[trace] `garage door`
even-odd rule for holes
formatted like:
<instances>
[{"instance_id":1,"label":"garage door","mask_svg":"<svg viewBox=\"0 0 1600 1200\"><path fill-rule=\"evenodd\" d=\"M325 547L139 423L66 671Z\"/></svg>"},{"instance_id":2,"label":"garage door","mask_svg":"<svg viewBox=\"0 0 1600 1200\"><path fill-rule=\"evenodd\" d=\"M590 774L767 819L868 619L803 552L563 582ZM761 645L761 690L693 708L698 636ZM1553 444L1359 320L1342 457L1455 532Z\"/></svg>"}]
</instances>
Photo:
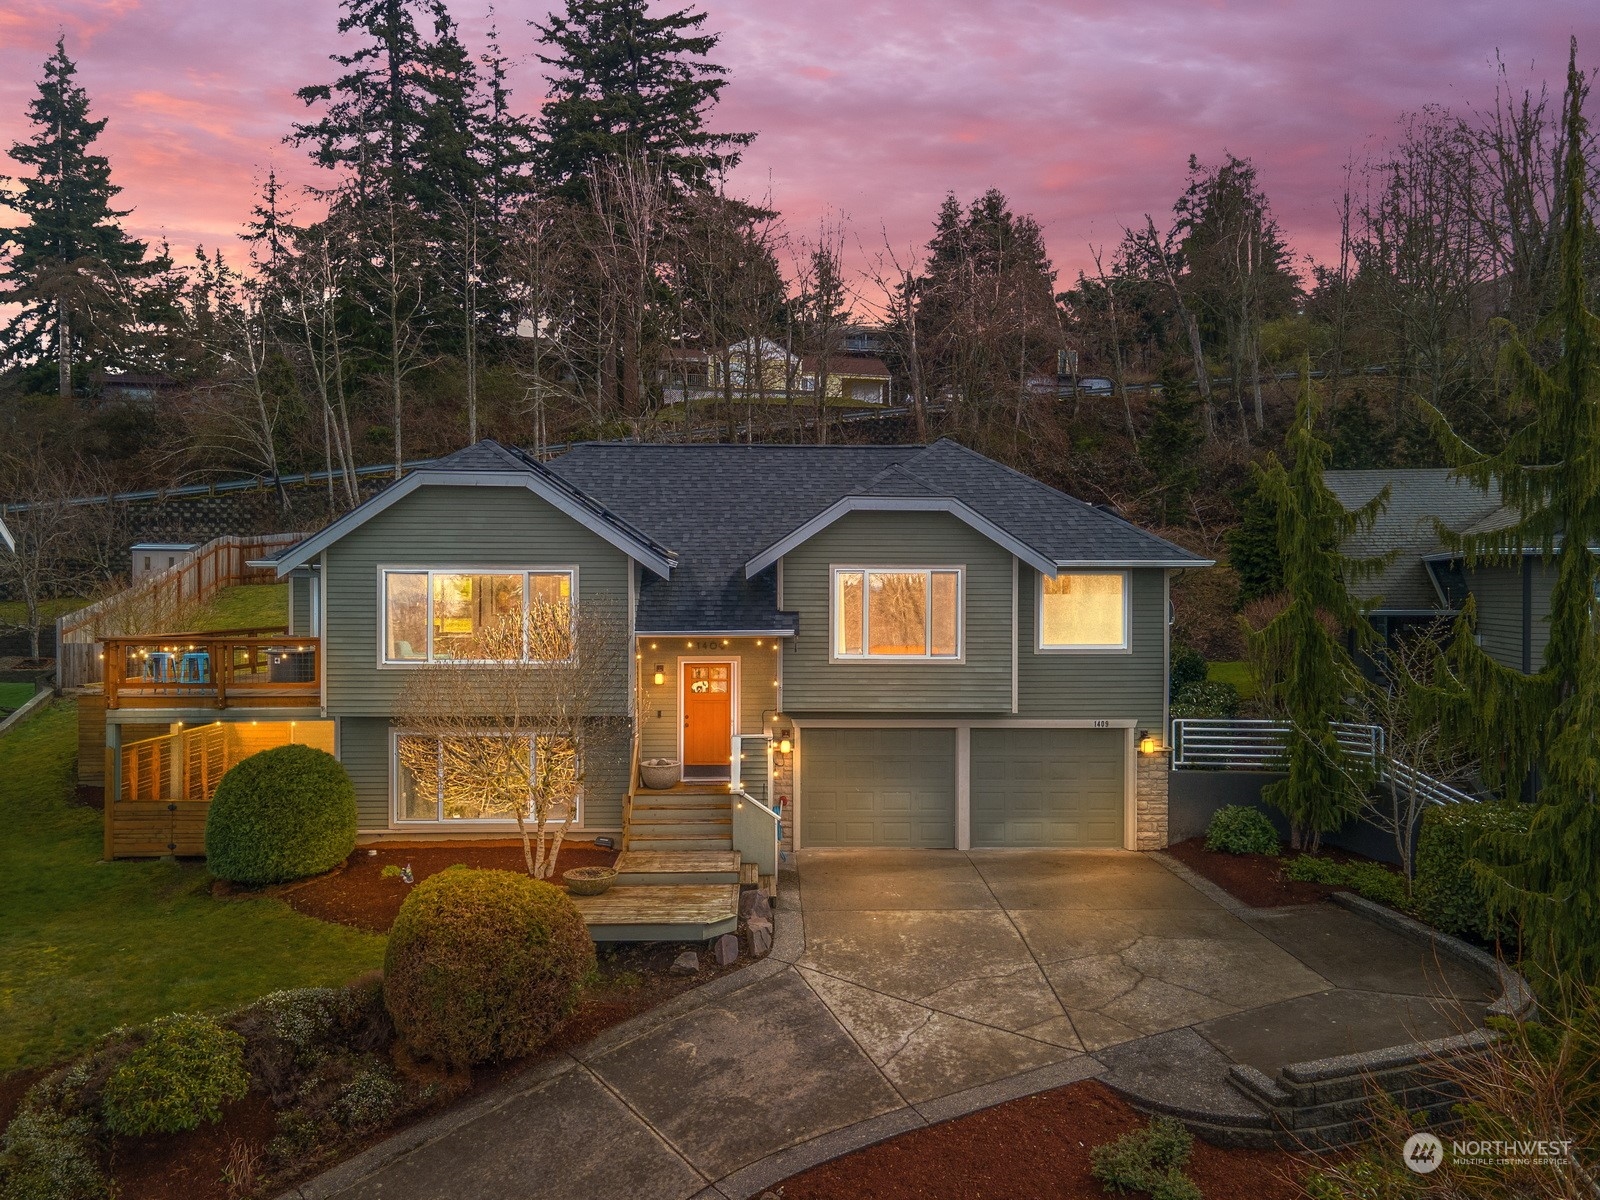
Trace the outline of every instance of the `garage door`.
<instances>
[{"instance_id":1,"label":"garage door","mask_svg":"<svg viewBox=\"0 0 1600 1200\"><path fill-rule=\"evenodd\" d=\"M800 840L803 846L954 848L956 815L955 730L946 729L811 729L802 731Z\"/></svg>"},{"instance_id":2,"label":"garage door","mask_svg":"<svg viewBox=\"0 0 1600 1200\"><path fill-rule=\"evenodd\" d=\"M1123 843L1126 732L1119 730L973 729L971 736L971 832L974 847L1120 847Z\"/></svg>"}]
</instances>

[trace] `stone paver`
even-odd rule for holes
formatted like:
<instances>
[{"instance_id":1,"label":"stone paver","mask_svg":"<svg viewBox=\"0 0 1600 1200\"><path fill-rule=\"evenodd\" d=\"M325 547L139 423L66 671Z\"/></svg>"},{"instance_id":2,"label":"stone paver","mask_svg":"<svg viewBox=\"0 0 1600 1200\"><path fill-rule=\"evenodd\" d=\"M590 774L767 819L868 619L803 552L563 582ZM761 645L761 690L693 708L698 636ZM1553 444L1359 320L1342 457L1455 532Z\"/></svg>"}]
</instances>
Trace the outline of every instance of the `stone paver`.
<instances>
[{"instance_id":1,"label":"stone paver","mask_svg":"<svg viewBox=\"0 0 1600 1200\"><path fill-rule=\"evenodd\" d=\"M632 1197L749 1196L800 1168L874 1140L1017 1095L1102 1073L1180 1102L1251 1108L1225 1081L1230 1062L1262 1068L1452 1032L1480 1020L1491 984L1463 967L1435 962L1428 948L1330 904L1264 912L1219 903L1149 856L1117 852L806 851L780 893L773 954L765 961L606 1034L545 1070L540 1080L441 1119L437 1130L415 1131L298 1189L305 1200L369 1200Z\"/></svg>"}]
</instances>

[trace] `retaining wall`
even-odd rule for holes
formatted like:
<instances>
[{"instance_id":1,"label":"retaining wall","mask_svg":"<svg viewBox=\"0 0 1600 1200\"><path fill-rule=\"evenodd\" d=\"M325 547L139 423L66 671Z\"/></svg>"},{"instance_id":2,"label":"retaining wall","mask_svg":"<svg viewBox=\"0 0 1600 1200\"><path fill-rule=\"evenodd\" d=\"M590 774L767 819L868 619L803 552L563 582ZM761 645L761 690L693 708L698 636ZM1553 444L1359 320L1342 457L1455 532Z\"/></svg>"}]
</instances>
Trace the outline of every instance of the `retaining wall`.
<instances>
[{"instance_id":1,"label":"retaining wall","mask_svg":"<svg viewBox=\"0 0 1600 1200\"><path fill-rule=\"evenodd\" d=\"M1171 772L1168 788L1168 817L1171 843L1203 835L1213 814L1225 805L1240 805L1257 809L1271 821L1283 839L1288 840L1288 822L1280 811L1261 800L1261 791L1267 785L1283 778L1282 773L1185 769ZM1392 835L1358 817L1336 833L1323 835L1323 843L1384 862L1399 864L1399 857Z\"/></svg>"}]
</instances>

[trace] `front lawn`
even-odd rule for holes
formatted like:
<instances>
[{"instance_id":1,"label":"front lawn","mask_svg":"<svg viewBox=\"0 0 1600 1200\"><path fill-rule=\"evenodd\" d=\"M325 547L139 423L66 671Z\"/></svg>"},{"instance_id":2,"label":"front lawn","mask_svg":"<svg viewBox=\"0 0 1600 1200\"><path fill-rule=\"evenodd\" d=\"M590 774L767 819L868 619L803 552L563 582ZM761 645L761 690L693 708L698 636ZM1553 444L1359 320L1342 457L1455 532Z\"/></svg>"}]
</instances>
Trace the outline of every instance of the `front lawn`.
<instances>
[{"instance_id":1,"label":"front lawn","mask_svg":"<svg viewBox=\"0 0 1600 1200\"><path fill-rule=\"evenodd\" d=\"M384 938L302 916L277 899L213 899L203 866L151 861L102 862L102 817L98 811L71 804L76 729L74 704L60 701L0 738L0 915L0 1072L62 1059L119 1024L142 1022L175 1011L224 1010L276 989L339 983L381 964Z\"/></svg>"},{"instance_id":2,"label":"front lawn","mask_svg":"<svg viewBox=\"0 0 1600 1200\"><path fill-rule=\"evenodd\" d=\"M260 628L284 628L288 621L288 583L275 584L237 585L221 589L204 607L192 625L195 632Z\"/></svg>"},{"instance_id":3,"label":"front lawn","mask_svg":"<svg viewBox=\"0 0 1600 1200\"><path fill-rule=\"evenodd\" d=\"M1207 663L1207 677L1209 681L1230 683L1234 686L1241 700L1247 702L1255 699L1258 691L1258 685L1250 664L1245 661L1215 661Z\"/></svg>"}]
</instances>

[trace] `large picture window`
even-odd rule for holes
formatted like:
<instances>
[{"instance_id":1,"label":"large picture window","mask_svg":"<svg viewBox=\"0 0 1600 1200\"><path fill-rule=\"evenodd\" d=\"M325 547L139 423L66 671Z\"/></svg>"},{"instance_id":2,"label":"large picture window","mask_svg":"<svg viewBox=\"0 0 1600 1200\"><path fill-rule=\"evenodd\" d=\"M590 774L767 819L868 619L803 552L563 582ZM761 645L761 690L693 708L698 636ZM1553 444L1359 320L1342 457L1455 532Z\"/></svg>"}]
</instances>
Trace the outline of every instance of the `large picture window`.
<instances>
[{"instance_id":1,"label":"large picture window","mask_svg":"<svg viewBox=\"0 0 1600 1200\"><path fill-rule=\"evenodd\" d=\"M962 571L957 568L905 569L837 568L833 574L833 657L844 659L960 659L962 652Z\"/></svg>"},{"instance_id":2,"label":"large picture window","mask_svg":"<svg viewBox=\"0 0 1600 1200\"><path fill-rule=\"evenodd\" d=\"M570 737L516 735L489 733L437 738L403 734L395 738L396 817L402 822L516 821L518 808L531 817L535 788L570 796L578 766L577 748ZM581 804L581 792L574 813L574 824Z\"/></svg>"},{"instance_id":3,"label":"large picture window","mask_svg":"<svg viewBox=\"0 0 1600 1200\"><path fill-rule=\"evenodd\" d=\"M1128 575L1124 572L1080 572L1041 577L1039 601L1038 646L1040 650L1125 650L1129 648L1128 609Z\"/></svg>"},{"instance_id":4,"label":"large picture window","mask_svg":"<svg viewBox=\"0 0 1600 1200\"><path fill-rule=\"evenodd\" d=\"M383 571L383 656L385 663L404 664L488 658L547 658L552 639L544 626L566 627L573 598L575 573L570 570L519 572L487 571L389 570ZM523 634L536 638L534 648Z\"/></svg>"}]
</instances>

